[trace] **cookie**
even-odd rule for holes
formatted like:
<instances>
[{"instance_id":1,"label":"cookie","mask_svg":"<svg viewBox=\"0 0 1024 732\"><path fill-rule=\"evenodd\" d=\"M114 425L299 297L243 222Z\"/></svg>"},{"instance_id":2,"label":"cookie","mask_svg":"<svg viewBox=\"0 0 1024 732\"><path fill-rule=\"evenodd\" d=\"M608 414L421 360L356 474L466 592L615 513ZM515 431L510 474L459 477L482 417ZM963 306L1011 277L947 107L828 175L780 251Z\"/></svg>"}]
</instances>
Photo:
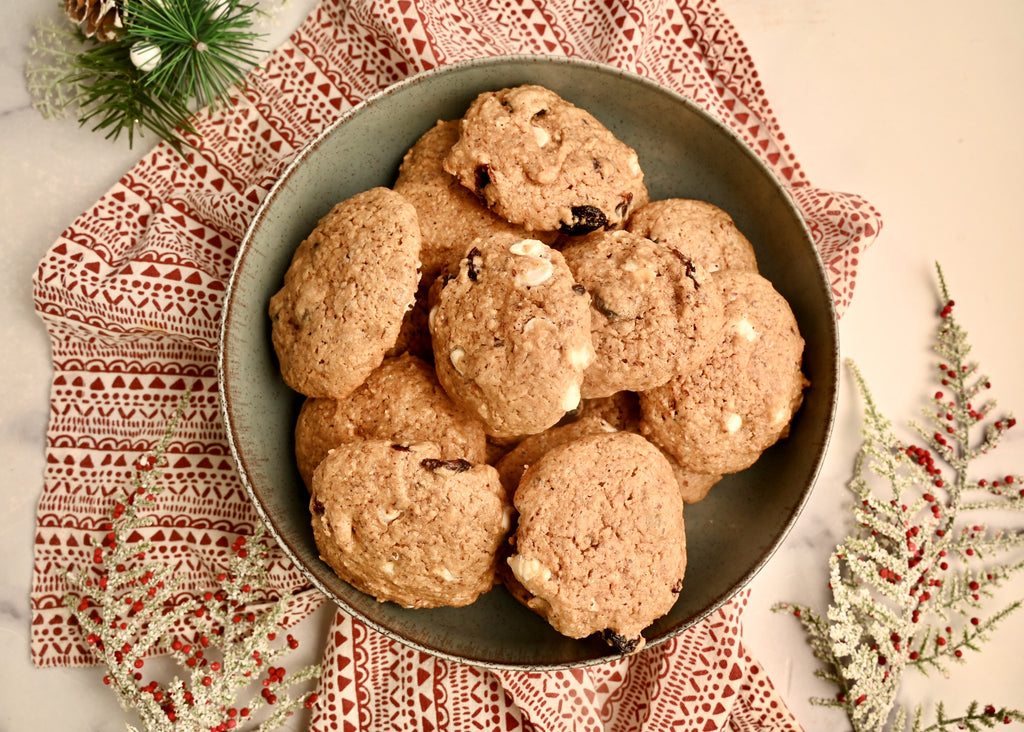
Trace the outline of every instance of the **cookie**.
<instances>
[{"instance_id":1,"label":"cookie","mask_svg":"<svg viewBox=\"0 0 1024 732\"><path fill-rule=\"evenodd\" d=\"M762 452L788 433L790 421L802 401L802 391L808 384L801 370L804 341L789 305L768 280L756 273L724 269L714 276L724 295L726 323L721 340L708 360L692 373L641 394L641 432L676 458L684 468L704 474L726 474L745 469L755 462Z\"/></svg>"},{"instance_id":2,"label":"cookie","mask_svg":"<svg viewBox=\"0 0 1024 732\"><path fill-rule=\"evenodd\" d=\"M379 600L414 608L468 605L494 585L496 554L510 526L510 510L494 468L461 460L444 460L437 444L427 442L408 445L381 440L347 443L338 447L319 465L313 476L310 509L315 540L322 558L344 581Z\"/></svg>"},{"instance_id":3,"label":"cookie","mask_svg":"<svg viewBox=\"0 0 1024 732\"><path fill-rule=\"evenodd\" d=\"M613 426L597 418L584 418L577 421L557 425L541 433L527 437L515 445L494 464L507 496L512 500L519 483L526 470L553 448L572 441L585 435L607 433L617 431ZM529 606L530 594L515 577L507 562L508 551L499 554L497 577L513 597L523 604ZM518 518L513 515L513 526Z\"/></svg>"},{"instance_id":4,"label":"cookie","mask_svg":"<svg viewBox=\"0 0 1024 732\"><path fill-rule=\"evenodd\" d=\"M631 211L647 202L649 198L636 152L619 140L589 112L574 105L550 90L533 84L479 94L461 120L459 138L444 162L444 167L499 215L530 230L553 231L574 235L623 226Z\"/></svg>"},{"instance_id":5,"label":"cookie","mask_svg":"<svg viewBox=\"0 0 1024 732\"><path fill-rule=\"evenodd\" d=\"M607 397L583 400L578 417L580 422L603 423L617 430L641 433L641 413L638 393L622 391ZM682 467L672 455L662 450L673 470L680 493L685 503L689 504L698 502L706 497L711 489L723 476L719 474L704 474ZM503 471L503 467L499 462L496 466L507 488L507 478Z\"/></svg>"},{"instance_id":6,"label":"cookie","mask_svg":"<svg viewBox=\"0 0 1024 732\"><path fill-rule=\"evenodd\" d=\"M482 420L489 436L505 439L544 431L579 404L583 371L594 355L590 337L590 310L586 292L576 284L560 253L539 241L505 233L478 240L463 257L456 271L438 279L429 318L436 373L441 384L456 403Z\"/></svg>"},{"instance_id":7,"label":"cookie","mask_svg":"<svg viewBox=\"0 0 1024 732\"><path fill-rule=\"evenodd\" d=\"M594 418L602 420L619 430L639 431L640 411L638 395L634 392L626 391L621 391L605 397L583 399L579 411L579 419Z\"/></svg>"},{"instance_id":8,"label":"cookie","mask_svg":"<svg viewBox=\"0 0 1024 732\"><path fill-rule=\"evenodd\" d=\"M336 205L297 248L284 278L284 286L270 299L269 312L272 323L272 340L284 382L305 396L341 399L349 395L382 361L386 352L394 345L406 312L413 304L418 281L420 234L415 208L400 195L386 188L373 188Z\"/></svg>"},{"instance_id":9,"label":"cookie","mask_svg":"<svg viewBox=\"0 0 1024 732\"><path fill-rule=\"evenodd\" d=\"M514 554L507 559L514 576L530 596L527 604L566 637L579 638L598 633L625 654L641 649L646 641L640 632L671 609L680 591L686 565L686 546L682 503L670 466L659 450L638 434L626 432L587 435L550 450L524 474L514 497L519 516L514 542Z\"/></svg>"},{"instance_id":10,"label":"cookie","mask_svg":"<svg viewBox=\"0 0 1024 732\"><path fill-rule=\"evenodd\" d=\"M680 491L680 495L685 504L693 504L705 499L713 487L722 479L724 475L697 472L683 468L669 453L664 453L672 465L677 485Z\"/></svg>"},{"instance_id":11,"label":"cookie","mask_svg":"<svg viewBox=\"0 0 1024 732\"><path fill-rule=\"evenodd\" d=\"M332 449L343 443L371 439L382 439L397 442L414 442L431 440L437 443L443 459L464 459L474 463L484 462L486 457L485 435L480 421L455 405L440 385L431 366L417 357L406 355L387 359L347 398L339 400L309 398L303 404L295 427L295 451L299 471L306 485L310 485L314 470Z\"/></svg>"},{"instance_id":12,"label":"cookie","mask_svg":"<svg viewBox=\"0 0 1024 732\"><path fill-rule=\"evenodd\" d=\"M627 225L628 230L672 248L702 266L711 273L724 269L736 269L758 272L755 250L751 243L739 230L728 213L711 203L692 199L673 198L650 202L634 211Z\"/></svg>"},{"instance_id":13,"label":"cookie","mask_svg":"<svg viewBox=\"0 0 1024 732\"><path fill-rule=\"evenodd\" d=\"M690 371L706 359L716 342L723 323L721 293L705 269L673 250L629 231L619 230L588 235L564 248L562 253L577 283L585 287L590 295L592 314L592 334L596 357L586 370L582 391L583 398L605 397L620 391L643 391L663 384L673 377Z\"/></svg>"},{"instance_id":14,"label":"cookie","mask_svg":"<svg viewBox=\"0 0 1024 732\"><path fill-rule=\"evenodd\" d=\"M507 494L512 497L526 469L555 447L586 435L608 433L618 431L615 427L600 418L589 417L553 427L537 434L526 437L494 464Z\"/></svg>"},{"instance_id":15,"label":"cookie","mask_svg":"<svg viewBox=\"0 0 1024 732\"><path fill-rule=\"evenodd\" d=\"M459 120L438 122L420 138L404 156L393 189L404 196L416 208L422 235L421 253L421 277L429 283L450 264L459 259L473 239L498 232L515 232L522 238L538 238L550 243L555 239L550 233L529 233L522 227L510 222L488 209L479 198L443 168L443 162L459 135Z\"/></svg>"}]
</instances>

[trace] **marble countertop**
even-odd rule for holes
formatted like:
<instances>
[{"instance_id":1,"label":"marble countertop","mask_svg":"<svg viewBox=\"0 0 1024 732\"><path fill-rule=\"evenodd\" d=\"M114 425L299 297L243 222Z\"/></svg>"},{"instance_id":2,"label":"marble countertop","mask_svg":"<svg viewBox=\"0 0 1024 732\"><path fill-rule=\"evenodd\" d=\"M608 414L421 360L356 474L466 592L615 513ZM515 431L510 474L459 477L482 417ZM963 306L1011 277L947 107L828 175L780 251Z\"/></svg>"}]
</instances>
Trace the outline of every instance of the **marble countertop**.
<instances>
[{"instance_id":1,"label":"marble countertop","mask_svg":"<svg viewBox=\"0 0 1024 732\"><path fill-rule=\"evenodd\" d=\"M862 256L854 302L840 322L841 354L859 364L882 411L901 427L925 407L937 297L934 263L940 262L977 357L993 384L993 395L1004 410L1024 409L1021 277L1024 264L1019 218L1024 189L1024 136L1020 132L1024 101L1013 80L1024 67L1024 5L1016 0L993 0L972 6L946 0L834 2L827 0L719 0L747 44L784 132L813 185L863 195L879 209L886 225L875 246ZM0 273L5 316L0 320L2 412L0 435L0 535L6 548L0 571L0 641L5 649L0 671L0 732L30 729L123 730L125 717L96 669L36 669L29 658L28 627L35 508L41 489L51 370L48 336L32 307L31 278L43 253L69 223L107 190L145 151L147 139L131 150L67 121L45 121L31 108L22 73L34 18L51 4L23 1L10 7L0 33L0 194ZM812 674L817 665L796 622L769 609L783 599L823 608L828 600L826 558L847 530L848 482L860 441L861 405L848 373L844 371L834 434L816 489L789 537L754 581L744 622L746 642L806 730L846 729L842 714L811 705L809 698L835 692ZM1020 683L1024 670L1024 611L999 626L981 656L971 655L946 678L908 680L904 687L907 701L943 701L954 711L969 701L1024 706ZM985 465L995 474L1020 473L1024 459L1024 434L1016 429ZM317 654L328 617L324 610L299 626L303 647L291 663L301 666ZM315 0L291 0L272 18L271 40L283 40L313 6ZM987 607L997 608L1023 595L1021 581L1000 591Z\"/></svg>"}]
</instances>

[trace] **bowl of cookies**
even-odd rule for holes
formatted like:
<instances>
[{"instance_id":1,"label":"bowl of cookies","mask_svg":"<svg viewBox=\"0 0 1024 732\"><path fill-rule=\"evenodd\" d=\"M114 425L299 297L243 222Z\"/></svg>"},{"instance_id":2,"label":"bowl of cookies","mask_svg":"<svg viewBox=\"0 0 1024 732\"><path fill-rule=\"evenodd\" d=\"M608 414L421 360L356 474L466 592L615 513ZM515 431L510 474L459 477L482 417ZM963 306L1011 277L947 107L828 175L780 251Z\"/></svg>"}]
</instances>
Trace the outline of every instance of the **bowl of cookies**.
<instances>
[{"instance_id":1,"label":"bowl of cookies","mask_svg":"<svg viewBox=\"0 0 1024 732\"><path fill-rule=\"evenodd\" d=\"M602 64L559 57L479 58L401 81L349 111L294 158L259 208L239 250L226 295L218 356L222 414L241 480L271 534L315 586L345 611L386 636L438 657L494 668L543 670L587 666L654 647L707 617L750 581L782 542L810 494L828 443L837 396L838 341L829 285L804 221L782 184L738 137L693 102L642 77Z\"/></svg>"}]
</instances>

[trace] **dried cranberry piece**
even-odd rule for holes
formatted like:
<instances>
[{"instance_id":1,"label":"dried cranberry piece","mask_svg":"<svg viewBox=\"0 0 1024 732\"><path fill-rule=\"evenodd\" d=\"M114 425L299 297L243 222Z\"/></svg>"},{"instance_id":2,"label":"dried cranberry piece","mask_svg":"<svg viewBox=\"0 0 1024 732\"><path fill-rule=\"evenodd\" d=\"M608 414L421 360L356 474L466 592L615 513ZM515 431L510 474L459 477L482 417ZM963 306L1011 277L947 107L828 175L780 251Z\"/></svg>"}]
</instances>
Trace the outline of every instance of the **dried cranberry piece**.
<instances>
[{"instance_id":1,"label":"dried cranberry piece","mask_svg":"<svg viewBox=\"0 0 1024 732\"><path fill-rule=\"evenodd\" d=\"M618 318L619 314L610 308L597 291L592 293L592 302L594 307L603 315L610 320Z\"/></svg>"},{"instance_id":2,"label":"dried cranberry piece","mask_svg":"<svg viewBox=\"0 0 1024 732\"><path fill-rule=\"evenodd\" d=\"M561 233L571 236L580 236L607 226L608 222L607 216L597 207L590 205L571 206L572 221L562 222L560 228Z\"/></svg>"},{"instance_id":3,"label":"dried cranberry piece","mask_svg":"<svg viewBox=\"0 0 1024 732\"><path fill-rule=\"evenodd\" d=\"M614 646L621 653L626 654L633 653L640 645L641 641L641 637L631 638L627 638L609 629L605 629L602 634L605 641Z\"/></svg>"},{"instance_id":4,"label":"dried cranberry piece","mask_svg":"<svg viewBox=\"0 0 1024 732\"><path fill-rule=\"evenodd\" d=\"M633 199L633 193L627 193L616 207L615 211L620 220L626 218Z\"/></svg>"},{"instance_id":5,"label":"dried cranberry piece","mask_svg":"<svg viewBox=\"0 0 1024 732\"><path fill-rule=\"evenodd\" d=\"M435 471L442 469L447 469L457 473L464 472L472 468L472 463L466 460L462 459L447 460L430 458L427 458L420 461L421 466L428 470Z\"/></svg>"},{"instance_id":6,"label":"dried cranberry piece","mask_svg":"<svg viewBox=\"0 0 1024 732\"><path fill-rule=\"evenodd\" d=\"M467 275L471 281L477 281L479 275L480 267L482 263L482 255L480 251L477 247L473 247L467 254Z\"/></svg>"},{"instance_id":7,"label":"dried cranberry piece","mask_svg":"<svg viewBox=\"0 0 1024 732\"><path fill-rule=\"evenodd\" d=\"M696 277L696 268L691 259L679 251L670 247L669 251L684 264L685 270L685 275L693 281L696 289L700 288L701 284Z\"/></svg>"}]
</instances>

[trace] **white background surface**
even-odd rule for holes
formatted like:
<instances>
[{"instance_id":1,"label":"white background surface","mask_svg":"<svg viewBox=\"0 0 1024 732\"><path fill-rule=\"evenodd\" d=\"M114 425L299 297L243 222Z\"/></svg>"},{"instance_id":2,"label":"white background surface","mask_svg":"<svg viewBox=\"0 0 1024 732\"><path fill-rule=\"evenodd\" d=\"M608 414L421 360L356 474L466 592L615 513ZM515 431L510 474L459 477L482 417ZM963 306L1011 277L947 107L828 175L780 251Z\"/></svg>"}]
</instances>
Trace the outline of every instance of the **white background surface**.
<instances>
[{"instance_id":1,"label":"white background surface","mask_svg":"<svg viewBox=\"0 0 1024 732\"><path fill-rule=\"evenodd\" d=\"M788 140L813 185L861 194L881 211L885 227L876 245L862 256L854 304L840 322L841 352L860 366L883 412L901 428L924 407L934 358L930 351L938 299L933 263L941 262L962 322L1002 409L1024 413L1023 240L1021 233L1024 99L1018 81L1024 66L1024 2L995 0L970 4L944 1L720 0L748 47ZM32 25L54 3L25 0L8 7L0 32L0 270L3 316L0 320L0 387L3 401L0 451L0 538L5 553L0 568L0 732L28 730L123 730L125 717L96 670L35 669L29 658L28 630L35 506L41 490L51 371L48 337L33 309L30 279L45 251L68 224L107 190L145 152L147 140L133 150L65 121L45 121L31 108L22 73ZM835 692L812 675L816 665L796 621L768 609L783 599L825 608L828 554L847 531L848 481L859 442L860 402L844 372L835 432L816 490L788 539L754 582L745 621L745 640L807 731L847 729L842 714L810 705L808 697ZM952 712L971 700L1024 707L1024 612L1018 612L997 631L980 656L973 655L947 679L933 678L904 685L910 701L944 700ZM995 475L1024 471L1024 430L1017 428L985 465ZM313 0L292 0L272 19L270 46L287 36L314 4ZM299 627L304 648L288 664L298 667L318 651L327 615L322 612ZM991 602L993 609L1024 595L1020 579Z\"/></svg>"}]
</instances>

